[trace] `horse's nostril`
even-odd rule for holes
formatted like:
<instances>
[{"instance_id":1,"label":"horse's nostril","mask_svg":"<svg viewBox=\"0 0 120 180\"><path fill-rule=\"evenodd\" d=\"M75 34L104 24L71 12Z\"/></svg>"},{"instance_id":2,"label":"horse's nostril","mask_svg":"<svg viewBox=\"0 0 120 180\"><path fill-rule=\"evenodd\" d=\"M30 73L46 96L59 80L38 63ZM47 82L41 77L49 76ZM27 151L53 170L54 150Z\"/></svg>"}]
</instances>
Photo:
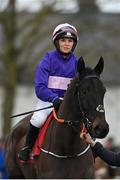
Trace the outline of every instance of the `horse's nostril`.
<instances>
[{"instance_id":1,"label":"horse's nostril","mask_svg":"<svg viewBox=\"0 0 120 180\"><path fill-rule=\"evenodd\" d=\"M109 130L109 126L107 124L106 126L100 125L102 126L96 126L94 130L96 138L103 138L108 134Z\"/></svg>"},{"instance_id":2,"label":"horse's nostril","mask_svg":"<svg viewBox=\"0 0 120 180\"><path fill-rule=\"evenodd\" d=\"M96 134L100 134L98 133L102 130L99 129L101 129L98 125L96 128L95 126L95 130L94 128Z\"/></svg>"}]
</instances>

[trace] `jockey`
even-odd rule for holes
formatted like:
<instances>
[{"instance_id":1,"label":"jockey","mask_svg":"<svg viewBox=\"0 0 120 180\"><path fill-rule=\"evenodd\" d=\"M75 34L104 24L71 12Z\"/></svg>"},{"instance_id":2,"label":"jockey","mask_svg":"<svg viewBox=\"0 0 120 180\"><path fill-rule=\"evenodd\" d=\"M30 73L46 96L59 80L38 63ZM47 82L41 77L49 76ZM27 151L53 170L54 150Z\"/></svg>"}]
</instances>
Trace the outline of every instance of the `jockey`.
<instances>
[{"instance_id":1,"label":"jockey","mask_svg":"<svg viewBox=\"0 0 120 180\"><path fill-rule=\"evenodd\" d=\"M40 61L37 66L34 80L35 84L35 91L36 95L38 98L37 109L45 107L52 105L55 109L57 111L62 100L60 99L64 97L64 94L71 79L75 76L77 69L77 61L78 59L73 53L78 41L78 34L76 29L74 26L67 23L63 23L65 24L59 24L55 29L52 37L56 50L51 51L46 53L45 55ZM31 151L39 132L39 128L41 128L48 116L51 112L53 108L50 108L45 110L34 112L33 116L31 117L30 124L30 128L27 134L25 145L20 151L18 155L19 159L24 161L28 161Z\"/></svg>"}]
</instances>

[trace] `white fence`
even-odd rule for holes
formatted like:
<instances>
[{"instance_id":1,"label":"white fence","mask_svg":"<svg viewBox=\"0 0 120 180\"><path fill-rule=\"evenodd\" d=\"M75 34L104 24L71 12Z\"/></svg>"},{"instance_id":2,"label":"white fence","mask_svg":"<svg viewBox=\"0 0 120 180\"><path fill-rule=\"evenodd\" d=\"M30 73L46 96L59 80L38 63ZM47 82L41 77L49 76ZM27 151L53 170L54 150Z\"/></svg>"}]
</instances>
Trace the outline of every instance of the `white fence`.
<instances>
[{"instance_id":1,"label":"white fence","mask_svg":"<svg viewBox=\"0 0 120 180\"><path fill-rule=\"evenodd\" d=\"M114 137L116 144L120 145L120 87L113 87L111 88L107 88L107 90L104 101L105 105L106 115L106 119L110 126L110 131L107 137L111 136ZM35 96L33 87L27 87L23 86L19 87L18 86L16 93L16 97L14 107L15 107L14 110L13 114L17 114L29 111L35 109L36 102L36 98ZM0 136L2 135L1 131L2 127L2 100L3 95L2 88L0 88ZM12 119L12 122L13 126L23 117L20 117Z\"/></svg>"}]
</instances>

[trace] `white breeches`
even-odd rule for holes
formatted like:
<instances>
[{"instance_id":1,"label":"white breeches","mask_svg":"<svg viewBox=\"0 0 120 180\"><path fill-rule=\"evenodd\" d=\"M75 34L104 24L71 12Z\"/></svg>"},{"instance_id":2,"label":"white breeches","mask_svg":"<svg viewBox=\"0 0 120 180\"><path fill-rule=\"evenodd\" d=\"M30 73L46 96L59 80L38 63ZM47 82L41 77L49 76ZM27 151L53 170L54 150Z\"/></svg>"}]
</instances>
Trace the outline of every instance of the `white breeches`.
<instances>
[{"instance_id":1,"label":"white breeches","mask_svg":"<svg viewBox=\"0 0 120 180\"><path fill-rule=\"evenodd\" d=\"M34 126L38 128L39 128L43 125L46 120L48 116L51 112L53 108L49 108L47 109L38 111L33 113L33 116L31 118L30 123ZM39 99L38 98L38 102L36 108L37 109L38 109L50 106L53 104L49 102L45 102Z\"/></svg>"}]
</instances>

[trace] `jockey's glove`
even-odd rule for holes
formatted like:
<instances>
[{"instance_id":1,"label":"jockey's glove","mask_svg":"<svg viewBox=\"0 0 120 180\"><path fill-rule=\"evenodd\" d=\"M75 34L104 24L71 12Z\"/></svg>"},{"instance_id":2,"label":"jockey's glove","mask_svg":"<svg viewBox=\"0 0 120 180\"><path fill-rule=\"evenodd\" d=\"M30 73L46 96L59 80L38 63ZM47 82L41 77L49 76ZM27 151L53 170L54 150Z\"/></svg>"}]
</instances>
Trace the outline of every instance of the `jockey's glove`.
<instances>
[{"instance_id":1,"label":"jockey's glove","mask_svg":"<svg viewBox=\"0 0 120 180\"><path fill-rule=\"evenodd\" d=\"M60 98L56 98L53 102L53 107L54 107L57 112L59 108L62 101Z\"/></svg>"}]
</instances>

